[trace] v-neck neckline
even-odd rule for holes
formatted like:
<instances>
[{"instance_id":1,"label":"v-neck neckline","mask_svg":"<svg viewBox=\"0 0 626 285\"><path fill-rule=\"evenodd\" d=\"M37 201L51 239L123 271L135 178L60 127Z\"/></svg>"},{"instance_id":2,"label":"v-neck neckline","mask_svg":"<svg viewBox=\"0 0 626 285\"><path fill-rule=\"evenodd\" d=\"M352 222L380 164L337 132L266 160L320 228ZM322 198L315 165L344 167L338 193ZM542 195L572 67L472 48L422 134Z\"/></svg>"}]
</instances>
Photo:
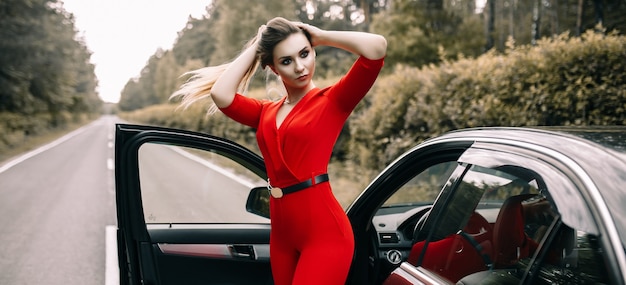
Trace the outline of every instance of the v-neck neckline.
<instances>
[{"instance_id":1,"label":"v-neck neckline","mask_svg":"<svg viewBox=\"0 0 626 285\"><path fill-rule=\"evenodd\" d=\"M278 114L283 107L285 103L287 96L283 97L281 100L277 102L279 105L275 114L274 119L274 126L277 130L281 130L285 124L287 124L290 120L291 122L292 117L295 116L294 112L296 108L299 108L300 103L306 100L307 100L308 96L316 90L320 90L319 89L318 87L315 87L310 90L299 100L292 107L285 116L281 123L279 125L278 122Z\"/></svg>"}]
</instances>

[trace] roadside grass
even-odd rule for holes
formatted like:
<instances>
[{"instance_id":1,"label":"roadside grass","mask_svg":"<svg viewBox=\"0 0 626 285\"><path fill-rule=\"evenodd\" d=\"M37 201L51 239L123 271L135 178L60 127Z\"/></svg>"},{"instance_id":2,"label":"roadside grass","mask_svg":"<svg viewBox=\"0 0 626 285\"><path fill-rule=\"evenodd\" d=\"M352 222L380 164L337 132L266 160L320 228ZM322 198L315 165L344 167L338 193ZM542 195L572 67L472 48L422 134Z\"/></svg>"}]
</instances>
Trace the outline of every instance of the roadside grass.
<instances>
[{"instance_id":1,"label":"roadside grass","mask_svg":"<svg viewBox=\"0 0 626 285\"><path fill-rule=\"evenodd\" d=\"M328 167L328 173L330 177L330 182L335 196L344 209L346 210L358 196L369 184L376 176L377 172L370 170L361 169L353 163L346 161L348 162L331 161Z\"/></svg>"},{"instance_id":2,"label":"roadside grass","mask_svg":"<svg viewBox=\"0 0 626 285\"><path fill-rule=\"evenodd\" d=\"M55 140L87 124L91 122L91 121L80 123L72 123L62 128L55 129L47 131L41 134L29 136L23 140L20 144L11 148L0 151L0 166L6 163L10 160L22 154L30 151L42 146Z\"/></svg>"}]
</instances>

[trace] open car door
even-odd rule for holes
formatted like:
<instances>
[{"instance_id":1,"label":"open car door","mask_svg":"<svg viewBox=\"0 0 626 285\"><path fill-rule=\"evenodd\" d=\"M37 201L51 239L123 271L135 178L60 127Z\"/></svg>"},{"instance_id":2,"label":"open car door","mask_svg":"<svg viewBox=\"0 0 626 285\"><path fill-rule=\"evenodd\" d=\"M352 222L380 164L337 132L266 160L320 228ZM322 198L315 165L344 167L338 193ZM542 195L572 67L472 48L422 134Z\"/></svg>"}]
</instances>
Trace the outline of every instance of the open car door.
<instances>
[{"instance_id":1,"label":"open car door","mask_svg":"<svg viewBox=\"0 0 626 285\"><path fill-rule=\"evenodd\" d=\"M253 152L231 141L199 133L155 127L120 124L116 126L115 160L116 195L118 226L118 253L121 284L272 284L269 256L269 219L246 212L246 200L251 189L265 186L266 176L262 158Z\"/></svg>"}]
</instances>

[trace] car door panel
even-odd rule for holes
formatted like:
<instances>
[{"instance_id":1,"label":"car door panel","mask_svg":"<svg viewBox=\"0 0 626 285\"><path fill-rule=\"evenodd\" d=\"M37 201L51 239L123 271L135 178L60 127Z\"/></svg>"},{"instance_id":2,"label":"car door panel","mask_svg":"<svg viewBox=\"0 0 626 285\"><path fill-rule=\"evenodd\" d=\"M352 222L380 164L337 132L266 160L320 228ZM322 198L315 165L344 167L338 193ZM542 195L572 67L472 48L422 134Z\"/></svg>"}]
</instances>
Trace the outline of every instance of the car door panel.
<instances>
[{"instance_id":1,"label":"car door panel","mask_svg":"<svg viewBox=\"0 0 626 285\"><path fill-rule=\"evenodd\" d=\"M157 254L159 267L157 268L160 273L159 278L162 284L267 284L273 284L270 273L269 262L262 264L250 262L244 262L237 260L230 260L206 259L174 255L163 255ZM260 276L266 276L266 278L260 278Z\"/></svg>"},{"instance_id":2,"label":"car door panel","mask_svg":"<svg viewBox=\"0 0 626 285\"><path fill-rule=\"evenodd\" d=\"M237 243L194 243L177 244L167 243L160 243L152 244L152 250L157 265L156 269L159 275L160 284L272 284L269 260L269 244L256 244L244 243L240 237ZM242 234L235 231L234 240ZM228 239L228 235L222 237Z\"/></svg>"},{"instance_id":3,"label":"car door panel","mask_svg":"<svg viewBox=\"0 0 626 285\"><path fill-rule=\"evenodd\" d=\"M427 285L444 284L450 284L449 282L419 267L415 267L410 264L404 261L400 266L393 271L390 275L383 283L383 285L398 285L421 284Z\"/></svg>"},{"instance_id":4,"label":"car door panel","mask_svg":"<svg viewBox=\"0 0 626 285\"><path fill-rule=\"evenodd\" d=\"M247 244L241 243L233 244L225 243L183 244L161 243L142 242L138 245L140 258L143 284L271 284L272 280L269 259L269 244ZM211 231L202 234L211 236ZM239 237L240 233L234 232L235 236Z\"/></svg>"},{"instance_id":5,"label":"car door panel","mask_svg":"<svg viewBox=\"0 0 626 285\"><path fill-rule=\"evenodd\" d=\"M120 267L121 284L273 284L269 262L269 220L246 213L245 198L253 185L237 181L236 175L226 170L235 167L244 169L256 177L255 182L266 180L263 161L258 155L232 142L219 138L187 131L152 127L119 124L116 133L116 191L118 215L118 251ZM227 163L229 167L210 166L216 153L221 161ZM224 201L228 202L242 199L235 204L223 206ZM182 166L186 159L197 166Z\"/></svg>"}]
</instances>

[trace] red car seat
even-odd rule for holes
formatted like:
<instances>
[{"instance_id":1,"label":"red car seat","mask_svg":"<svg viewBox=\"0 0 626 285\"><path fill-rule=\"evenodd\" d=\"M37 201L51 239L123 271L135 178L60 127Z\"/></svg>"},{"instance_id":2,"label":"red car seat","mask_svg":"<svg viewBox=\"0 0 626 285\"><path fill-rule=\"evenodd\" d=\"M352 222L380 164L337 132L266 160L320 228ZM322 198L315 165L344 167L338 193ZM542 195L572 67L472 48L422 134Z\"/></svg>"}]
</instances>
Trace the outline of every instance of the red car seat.
<instances>
[{"instance_id":1,"label":"red car seat","mask_svg":"<svg viewBox=\"0 0 626 285\"><path fill-rule=\"evenodd\" d=\"M525 224L524 210L522 203L523 201L533 197L536 194L522 194L524 195L511 196L505 200L499 212L493 228L494 262L495 268L506 268L515 264L518 260L530 256L537 249L538 244L527 235L524 230Z\"/></svg>"},{"instance_id":2,"label":"red car seat","mask_svg":"<svg viewBox=\"0 0 626 285\"><path fill-rule=\"evenodd\" d=\"M411 264L417 266L420 261L420 255L423 254L420 266L436 272L441 276L453 282L456 282L463 277L472 273L488 269L488 263L491 263L492 248L491 243L491 226L479 213L473 213L464 229L464 233L460 234L461 232L449 235L443 239L435 241L420 241L414 244L412 248L407 261ZM428 246L426 252L422 253L424 246Z\"/></svg>"}]
</instances>

